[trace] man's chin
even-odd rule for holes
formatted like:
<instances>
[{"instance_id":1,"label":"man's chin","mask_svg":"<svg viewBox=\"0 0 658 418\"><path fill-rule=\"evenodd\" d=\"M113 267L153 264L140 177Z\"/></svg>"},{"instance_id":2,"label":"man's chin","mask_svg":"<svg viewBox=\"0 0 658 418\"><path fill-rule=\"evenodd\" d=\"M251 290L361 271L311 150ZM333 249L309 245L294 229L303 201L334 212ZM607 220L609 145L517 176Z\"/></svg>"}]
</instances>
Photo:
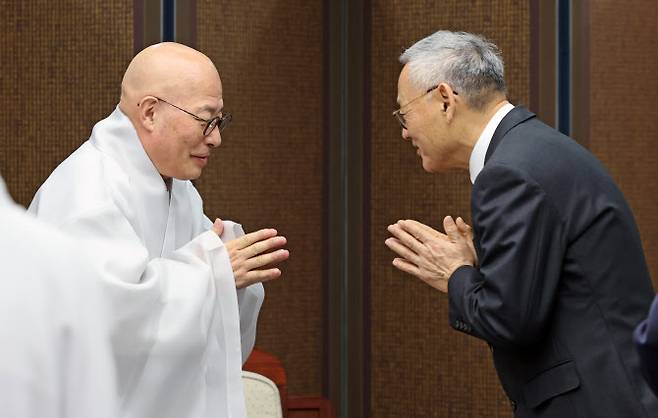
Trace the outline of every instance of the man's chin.
<instances>
[{"instance_id":1,"label":"man's chin","mask_svg":"<svg viewBox=\"0 0 658 418\"><path fill-rule=\"evenodd\" d=\"M437 172L437 171L431 162L431 161L424 157L420 157L422 158L422 167L424 170L425 171L429 173L433 173Z\"/></svg>"},{"instance_id":2,"label":"man's chin","mask_svg":"<svg viewBox=\"0 0 658 418\"><path fill-rule=\"evenodd\" d=\"M433 161L425 158L423 158L422 163L423 170L429 173L443 173L451 170L451 168L449 167L444 166Z\"/></svg>"}]
</instances>

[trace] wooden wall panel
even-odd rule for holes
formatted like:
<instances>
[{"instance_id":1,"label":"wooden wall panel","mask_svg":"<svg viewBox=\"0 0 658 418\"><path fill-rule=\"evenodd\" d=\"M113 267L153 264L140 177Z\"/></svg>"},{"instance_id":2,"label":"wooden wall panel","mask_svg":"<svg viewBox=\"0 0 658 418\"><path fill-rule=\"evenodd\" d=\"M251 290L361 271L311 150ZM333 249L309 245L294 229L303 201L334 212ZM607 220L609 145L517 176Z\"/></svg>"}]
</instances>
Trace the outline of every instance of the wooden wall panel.
<instances>
[{"instance_id":1,"label":"wooden wall panel","mask_svg":"<svg viewBox=\"0 0 658 418\"><path fill-rule=\"evenodd\" d=\"M590 121L589 139L590 149L601 159L617 182L630 204L635 215L644 245L645 253L655 283L658 287L658 110L656 103L658 99L658 57L655 53L658 41L654 27L658 12L653 1L645 0L633 2L590 1L590 98Z\"/></svg>"},{"instance_id":2,"label":"wooden wall panel","mask_svg":"<svg viewBox=\"0 0 658 418\"><path fill-rule=\"evenodd\" d=\"M259 321L257 345L281 358L287 370L290 394L320 394L322 386L324 327L323 259L325 240L323 236L324 203L323 80L323 1L221 1L197 0L197 47L213 59L222 77L225 106L234 116L233 125L223 133L223 141L214 161L206 168L198 184L208 214L240 221L248 231L273 226L288 238L291 258L284 267L284 278L266 285L266 297Z\"/></svg>"},{"instance_id":3,"label":"wooden wall panel","mask_svg":"<svg viewBox=\"0 0 658 418\"><path fill-rule=\"evenodd\" d=\"M5 178L10 192L19 203L27 206L38 188L54 168L89 136L94 123L112 112L119 99L121 78L133 52L133 0L102 1L98 0L72 0L53 2L44 0L24 1L0 0L0 107L0 173Z\"/></svg>"}]
</instances>

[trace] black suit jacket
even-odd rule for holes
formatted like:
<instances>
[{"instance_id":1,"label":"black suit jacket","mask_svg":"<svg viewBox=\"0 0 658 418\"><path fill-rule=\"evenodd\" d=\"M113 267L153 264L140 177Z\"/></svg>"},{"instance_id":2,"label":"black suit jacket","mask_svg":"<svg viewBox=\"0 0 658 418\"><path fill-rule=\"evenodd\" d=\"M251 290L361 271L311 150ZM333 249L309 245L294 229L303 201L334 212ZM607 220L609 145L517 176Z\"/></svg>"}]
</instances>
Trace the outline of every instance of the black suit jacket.
<instances>
[{"instance_id":1,"label":"black suit jacket","mask_svg":"<svg viewBox=\"0 0 658 418\"><path fill-rule=\"evenodd\" d=\"M656 395L658 395L658 296L656 296L650 309L647 319L637 326L634 333L635 344L640 358L640 366L646 380Z\"/></svg>"},{"instance_id":2,"label":"black suit jacket","mask_svg":"<svg viewBox=\"0 0 658 418\"><path fill-rule=\"evenodd\" d=\"M479 267L464 266L455 271L449 282L450 322L454 328L487 341L492 348L495 366L502 384L513 405L516 417L597 418L658 417L658 401L641 377L632 338L633 328L646 314L654 294L634 218L622 194L599 161L572 139L545 125L526 109L519 106L507 114L496 130L488 150L484 167L472 187L472 219Z\"/></svg>"}]
</instances>

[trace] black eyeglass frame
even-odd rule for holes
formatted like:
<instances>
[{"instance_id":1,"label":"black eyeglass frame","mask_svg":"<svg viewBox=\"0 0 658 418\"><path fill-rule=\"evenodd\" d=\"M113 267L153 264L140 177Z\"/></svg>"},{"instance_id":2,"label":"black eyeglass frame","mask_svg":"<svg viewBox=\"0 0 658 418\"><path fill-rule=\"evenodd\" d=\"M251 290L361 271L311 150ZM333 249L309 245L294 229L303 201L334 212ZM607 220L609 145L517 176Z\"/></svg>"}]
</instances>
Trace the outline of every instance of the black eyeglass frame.
<instances>
[{"instance_id":1,"label":"black eyeglass frame","mask_svg":"<svg viewBox=\"0 0 658 418\"><path fill-rule=\"evenodd\" d=\"M152 96L155 98L191 116L198 121L207 123L206 124L203 131L203 135L207 137L212 133L213 129L217 126L220 133L226 129L232 120L232 115L227 112L221 112L220 115L214 117L208 120L200 117L197 115L156 96Z\"/></svg>"},{"instance_id":2,"label":"black eyeglass frame","mask_svg":"<svg viewBox=\"0 0 658 418\"><path fill-rule=\"evenodd\" d=\"M403 129L407 129L406 122L404 117L407 113L402 113L402 109L406 107L415 101L425 96L431 92L439 87L438 83L437 85L433 86L426 90L426 92L420 95L409 101L396 110L391 113L396 118ZM453 94L458 95L458 93L453 90Z\"/></svg>"}]
</instances>

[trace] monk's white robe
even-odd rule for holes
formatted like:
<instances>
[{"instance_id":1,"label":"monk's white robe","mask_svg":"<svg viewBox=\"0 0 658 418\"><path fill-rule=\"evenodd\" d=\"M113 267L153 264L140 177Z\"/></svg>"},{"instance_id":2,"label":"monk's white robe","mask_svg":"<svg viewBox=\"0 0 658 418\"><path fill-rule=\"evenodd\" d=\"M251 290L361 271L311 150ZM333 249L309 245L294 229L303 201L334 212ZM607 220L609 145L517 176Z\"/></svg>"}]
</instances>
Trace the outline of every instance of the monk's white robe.
<instances>
[{"instance_id":1,"label":"monk's white robe","mask_svg":"<svg viewBox=\"0 0 658 418\"><path fill-rule=\"evenodd\" d=\"M114 363L110 348L109 316L103 297L102 282L89 279L95 274L84 256L83 247L49 226L27 215L24 209L14 204L8 195L0 177L0 417L17 418L115 418L117 406Z\"/></svg>"},{"instance_id":2,"label":"monk's white robe","mask_svg":"<svg viewBox=\"0 0 658 418\"><path fill-rule=\"evenodd\" d=\"M117 107L111 115L94 126L90 139L58 166L38 191L29 209L39 217L74 235L96 238L95 262L101 265L109 284L107 292L115 307L113 348L117 364L118 388L121 404L121 416L130 418L205 417L241 418L246 415L241 379L241 366L253 348L258 313L264 297L263 286L259 283L237 291L228 254L223 242L244 233L239 225L225 221L225 231L221 238L211 231L212 223L203 213L202 200L190 181L173 180L170 192L144 150L131 122Z\"/></svg>"}]
</instances>

